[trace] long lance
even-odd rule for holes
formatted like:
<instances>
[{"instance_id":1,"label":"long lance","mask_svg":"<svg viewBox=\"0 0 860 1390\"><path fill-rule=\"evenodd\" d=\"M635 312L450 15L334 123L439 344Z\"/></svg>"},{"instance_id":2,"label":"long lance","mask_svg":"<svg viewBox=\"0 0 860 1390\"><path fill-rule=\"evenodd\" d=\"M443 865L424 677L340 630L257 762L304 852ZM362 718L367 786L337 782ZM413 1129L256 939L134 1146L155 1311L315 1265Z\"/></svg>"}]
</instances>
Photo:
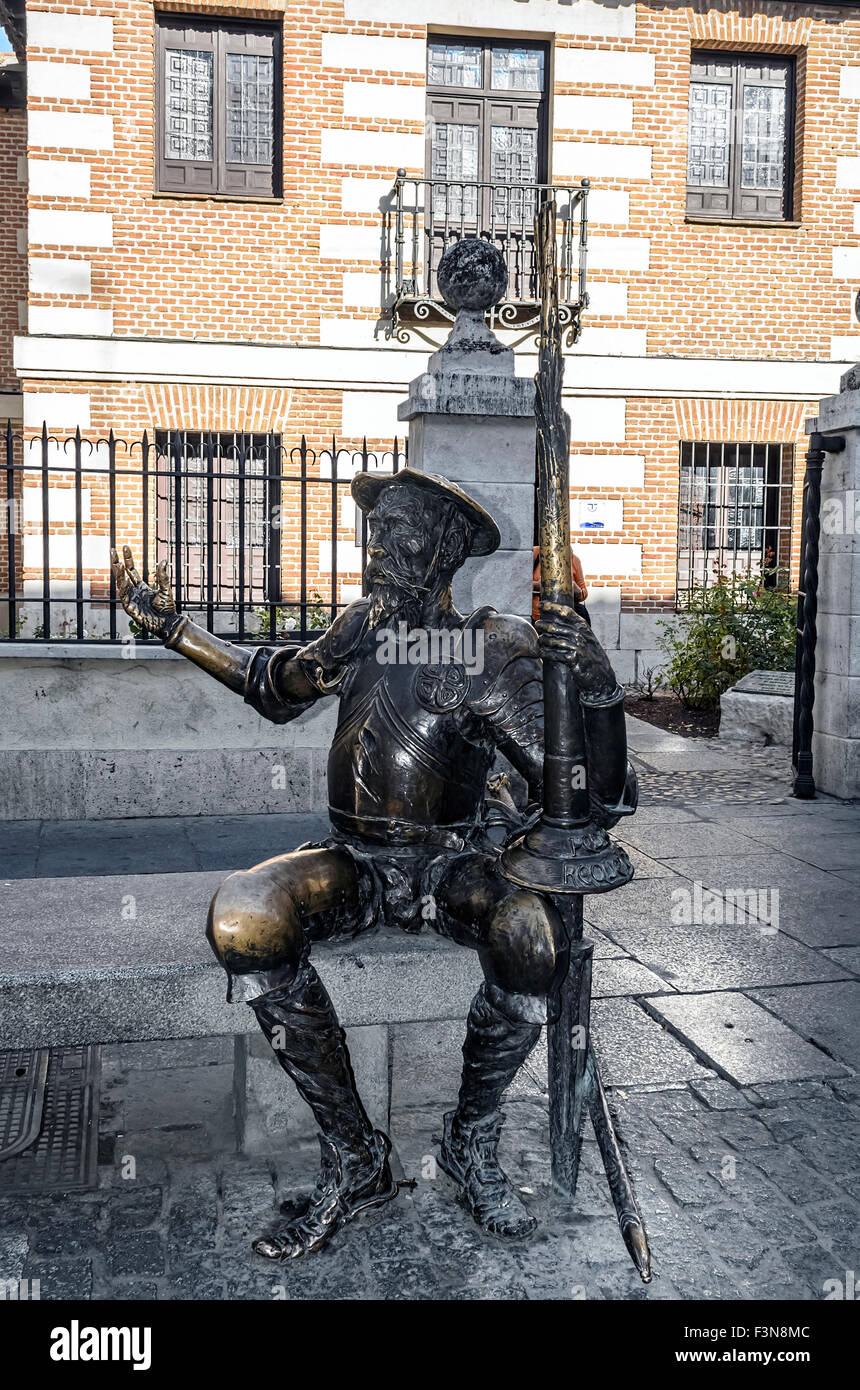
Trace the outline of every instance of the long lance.
<instances>
[{"instance_id":1,"label":"long lance","mask_svg":"<svg viewBox=\"0 0 860 1390\"><path fill-rule=\"evenodd\" d=\"M591 943L583 940L583 893L606 892L631 880L632 868L625 852L591 818L584 725L575 677L567 663L546 655L543 659L544 738L543 809L537 825L507 846L501 858L502 872L513 882L551 895L568 931L570 968L555 997L556 1013L548 1032L551 1148L553 1185L570 1200L576 1191L582 1123L586 1107L590 1112L624 1242L643 1281L651 1281L650 1260L644 1226L611 1117L590 1042ZM573 606L569 497L569 422L562 408L563 354L558 298L556 204L550 200L541 206L535 225L540 274L541 326L536 393L536 503L538 510L542 605Z\"/></svg>"},{"instance_id":2,"label":"long lance","mask_svg":"<svg viewBox=\"0 0 860 1390\"><path fill-rule=\"evenodd\" d=\"M504 873L512 882L554 893L606 892L631 880L633 871L626 853L591 818L583 718L573 671L565 662L546 655L543 659L544 721L543 810L537 825L506 848L501 860ZM563 356L558 294L556 203L550 200L542 205L535 222L541 293L541 325L535 404L536 426L536 504L538 511L542 603L573 608L569 494L569 422L562 407Z\"/></svg>"}]
</instances>

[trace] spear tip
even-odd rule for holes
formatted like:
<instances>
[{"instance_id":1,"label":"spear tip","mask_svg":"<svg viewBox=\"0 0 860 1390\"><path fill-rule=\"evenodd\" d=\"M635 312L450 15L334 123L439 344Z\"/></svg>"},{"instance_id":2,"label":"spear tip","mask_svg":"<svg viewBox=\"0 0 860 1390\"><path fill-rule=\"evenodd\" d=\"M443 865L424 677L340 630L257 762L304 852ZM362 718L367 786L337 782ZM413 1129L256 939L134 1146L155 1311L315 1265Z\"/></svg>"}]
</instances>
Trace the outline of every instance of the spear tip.
<instances>
[{"instance_id":1,"label":"spear tip","mask_svg":"<svg viewBox=\"0 0 860 1390\"><path fill-rule=\"evenodd\" d=\"M626 1224L622 1232L623 1238L636 1268L644 1284L650 1283L652 1279L652 1274L650 1262L650 1253L644 1228L640 1220L635 1218Z\"/></svg>"}]
</instances>

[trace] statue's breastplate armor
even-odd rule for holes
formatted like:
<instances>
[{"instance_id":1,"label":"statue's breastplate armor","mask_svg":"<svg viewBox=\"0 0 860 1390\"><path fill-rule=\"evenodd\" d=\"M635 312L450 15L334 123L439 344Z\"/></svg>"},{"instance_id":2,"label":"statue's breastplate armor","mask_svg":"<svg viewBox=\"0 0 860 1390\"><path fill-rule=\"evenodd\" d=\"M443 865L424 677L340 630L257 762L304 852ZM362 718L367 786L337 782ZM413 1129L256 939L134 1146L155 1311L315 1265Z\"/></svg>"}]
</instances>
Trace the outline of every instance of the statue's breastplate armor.
<instances>
[{"instance_id":1,"label":"statue's breastplate armor","mask_svg":"<svg viewBox=\"0 0 860 1390\"><path fill-rule=\"evenodd\" d=\"M467 826L477 820L492 759L492 744L467 705L470 681L464 666L452 662L435 665L379 664L375 642L354 664L345 681L338 724L328 763L329 802L333 811L368 821L393 820L423 827Z\"/></svg>"}]
</instances>

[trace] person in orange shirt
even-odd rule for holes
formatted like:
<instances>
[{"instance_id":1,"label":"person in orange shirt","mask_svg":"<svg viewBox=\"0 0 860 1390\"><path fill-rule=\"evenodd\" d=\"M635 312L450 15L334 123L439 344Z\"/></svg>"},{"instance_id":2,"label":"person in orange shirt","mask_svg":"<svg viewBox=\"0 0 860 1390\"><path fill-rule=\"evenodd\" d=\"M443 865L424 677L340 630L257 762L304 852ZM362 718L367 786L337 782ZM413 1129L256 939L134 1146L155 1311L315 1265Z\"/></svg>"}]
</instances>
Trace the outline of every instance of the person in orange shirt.
<instances>
[{"instance_id":1,"label":"person in orange shirt","mask_svg":"<svg viewBox=\"0 0 860 1390\"><path fill-rule=\"evenodd\" d=\"M588 595L588 591L581 564L575 552L571 547L572 574L574 587L574 607L576 611L590 627L592 622L584 603ZM533 588L532 619L533 623L537 622L539 615L540 585L541 572L539 546L533 546Z\"/></svg>"}]
</instances>

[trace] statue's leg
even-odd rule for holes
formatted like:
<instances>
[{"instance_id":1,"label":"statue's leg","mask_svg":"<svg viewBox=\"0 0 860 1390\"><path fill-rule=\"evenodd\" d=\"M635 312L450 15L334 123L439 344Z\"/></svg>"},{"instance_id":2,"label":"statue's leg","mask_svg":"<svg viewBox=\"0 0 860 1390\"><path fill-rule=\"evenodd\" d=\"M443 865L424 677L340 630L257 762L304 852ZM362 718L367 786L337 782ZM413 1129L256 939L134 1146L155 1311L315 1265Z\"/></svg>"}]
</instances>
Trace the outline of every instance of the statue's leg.
<instances>
[{"instance_id":1,"label":"statue's leg","mask_svg":"<svg viewBox=\"0 0 860 1390\"><path fill-rule=\"evenodd\" d=\"M357 1090L344 1034L327 991L308 958L312 937L332 935L340 923L347 925L360 910L364 890L360 869L345 851L325 848L299 851L272 859L252 870L231 875L219 889L212 902L207 933L217 957L233 976L242 976L259 1024L280 1063L312 1110L320 1128L322 1163L319 1181L308 1201L291 1209L283 1227L253 1243L258 1253L273 1259L292 1258L323 1247L340 1226L365 1209L377 1206L397 1195L388 1162L390 1140L370 1124Z\"/></svg>"},{"instance_id":2,"label":"statue's leg","mask_svg":"<svg viewBox=\"0 0 860 1390\"><path fill-rule=\"evenodd\" d=\"M523 1236L537 1225L502 1170L496 1153L505 1116L500 1109L501 1097L538 1041L542 1024L547 1021L547 998L567 966L567 937L562 920L550 900L503 880L490 856L478 855L458 862L452 874L437 888L436 896L448 934L478 950L486 979L471 1004L463 1050L464 1062L457 1108L445 1116L440 1162L447 1173L456 1180L475 1219L483 1228L498 1235Z\"/></svg>"}]
</instances>

